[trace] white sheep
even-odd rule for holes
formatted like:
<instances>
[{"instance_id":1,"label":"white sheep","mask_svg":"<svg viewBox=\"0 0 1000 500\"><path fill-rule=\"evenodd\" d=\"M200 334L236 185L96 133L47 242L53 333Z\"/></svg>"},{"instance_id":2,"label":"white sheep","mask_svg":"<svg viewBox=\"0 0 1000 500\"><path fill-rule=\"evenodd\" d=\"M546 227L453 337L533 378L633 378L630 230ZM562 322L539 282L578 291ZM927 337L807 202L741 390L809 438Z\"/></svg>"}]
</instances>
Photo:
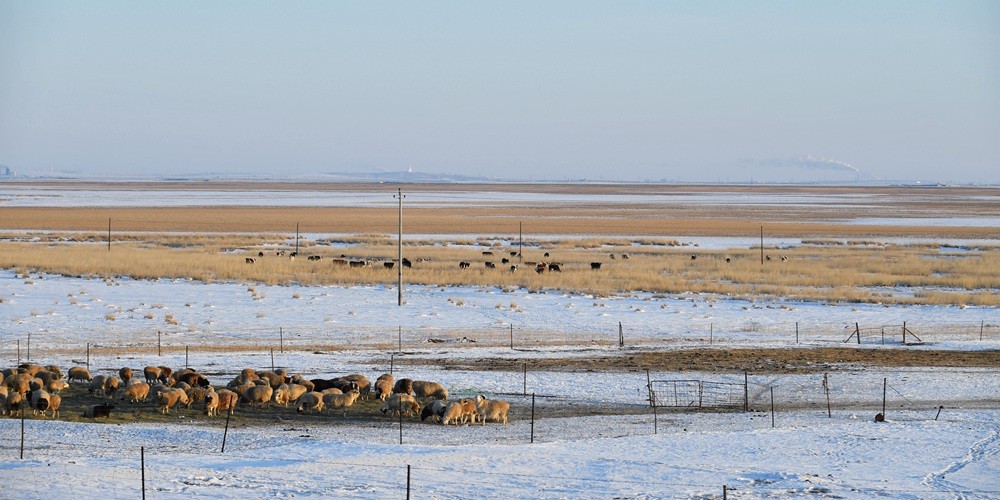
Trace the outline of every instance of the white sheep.
<instances>
[{"instance_id":1,"label":"white sheep","mask_svg":"<svg viewBox=\"0 0 1000 500\"><path fill-rule=\"evenodd\" d=\"M135 379L125 388L121 399L125 400L126 399L134 403L141 401L139 400L145 401L149 395L150 385L146 383L137 381L139 379Z\"/></svg>"},{"instance_id":2,"label":"white sheep","mask_svg":"<svg viewBox=\"0 0 1000 500\"><path fill-rule=\"evenodd\" d=\"M343 394L327 394L323 396L323 407L333 409L340 408L345 408L353 405L360 395L360 391L356 390L352 390ZM346 409L345 411L345 417L346 415Z\"/></svg>"},{"instance_id":3,"label":"white sheep","mask_svg":"<svg viewBox=\"0 0 1000 500\"><path fill-rule=\"evenodd\" d=\"M508 421L507 414L510 407L508 402L496 400L489 400L485 395L480 395L476 397L476 407L481 416L484 426L488 418L497 422L502 422L503 425L507 425Z\"/></svg>"},{"instance_id":4,"label":"white sheep","mask_svg":"<svg viewBox=\"0 0 1000 500\"><path fill-rule=\"evenodd\" d=\"M324 405L324 396L321 392L312 391L304 394L299 398L299 406L296 411L299 413L307 413L309 409L314 409L318 412L321 412Z\"/></svg>"},{"instance_id":5,"label":"white sheep","mask_svg":"<svg viewBox=\"0 0 1000 500\"><path fill-rule=\"evenodd\" d=\"M86 382L92 381L92 377L87 369L88 368L76 366L71 368L68 373L68 380L71 382L75 380Z\"/></svg>"},{"instance_id":6,"label":"white sheep","mask_svg":"<svg viewBox=\"0 0 1000 500\"><path fill-rule=\"evenodd\" d=\"M375 392L379 399L383 401L391 394L394 382L394 378L392 374L382 374L377 379L374 385Z\"/></svg>"},{"instance_id":7,"label":"white sheep","mask_svg":"<svg viewBox=\"0 0 1000 500\"><path fill-rule=\"evenodd\" d=\"M413 396L406 394L397 394L392 395L386 399L381 408L382 414L397 415L404 414L409 415L411 412L414 416L418 415L420 409L418 404Z\"/></svg>"},{"instance_id":8,"label":"white sheep","mask_svg":"<svg viewBox=\"0 0 1000 500\"><path fill-rule=\"evenodd\" d=\"M255 385L247 389L242 395L248 404L252 405L255 403L261 403L262 406L267 406L271 399L274 389L269 385Z\"/></svg>"}]
</instances>

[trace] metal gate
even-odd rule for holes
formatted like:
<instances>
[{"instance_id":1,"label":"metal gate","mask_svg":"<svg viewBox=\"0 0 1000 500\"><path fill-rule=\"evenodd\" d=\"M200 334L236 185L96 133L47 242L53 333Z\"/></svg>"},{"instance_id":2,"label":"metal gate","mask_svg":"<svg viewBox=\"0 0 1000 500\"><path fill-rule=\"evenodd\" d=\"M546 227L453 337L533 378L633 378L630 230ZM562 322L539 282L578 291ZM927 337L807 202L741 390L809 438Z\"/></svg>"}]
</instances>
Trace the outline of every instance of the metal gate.
<instances>
[{"instance_id":1,"label":"metal gate","mask_svg":"<svg viewBox=\"0 0 1000 500\"><path fill-rule=\"evenodd\" d=\"M658 407L685 408L722 408L743 409L745 404L745 388L744 384L714 382L695 380L656 380L650 382L650 397L652 405Z\"/></svg>"}]
</instances>

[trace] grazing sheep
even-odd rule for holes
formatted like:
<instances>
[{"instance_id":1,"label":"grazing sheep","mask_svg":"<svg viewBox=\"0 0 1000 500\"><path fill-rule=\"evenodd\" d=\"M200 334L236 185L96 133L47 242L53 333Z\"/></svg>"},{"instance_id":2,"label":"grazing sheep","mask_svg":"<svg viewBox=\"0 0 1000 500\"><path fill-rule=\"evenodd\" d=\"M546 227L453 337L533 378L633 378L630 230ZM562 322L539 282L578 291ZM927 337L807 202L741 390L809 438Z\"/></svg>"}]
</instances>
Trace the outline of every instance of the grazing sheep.
<instances>
[{"instance_id":1,"label":"grazing sheep","mask_svg":"<svg viewBox=\"0 0 1000 500\"><path fill-rule=\"evenodd\" d=\"M17 392L13 392L8 395L4 404L4 413L12 416L14 411L21 409L26 400L23 393Z\"/></svg>"},{"instance_id":2,"label":"grazing sheep","mask_svg":"<svg viewBox=\"0 0 1000 500\"><path fill-rule=\"evenodd\" d=\"M315 387L313 383L305 378L300 374L295 374L291 379L291 383L297 384L302 386L306 388L308 392L314 391Z\"/></svg>"},{"instance_id":3,"label":"grazing sheep","mask_svg":"<svg viewBox=\"0 0 1000 500\"><path fill-rule=\"evenodd\" d=\"M462 407L462 423L468 422L475 423L479 414L479 413L476 407L475 401L471 399L464 398L460 400Z\"/></svg>"},{"instance_id":4,"label":"grazing sheep","mask_svg":"<svg viewBox=\"0 0 1000 500\"><path fill-rule=\"evenodd\" d=\"M271 399L274 389L269 385L255 385L244 392L243 396L247 403L251 405L255 403L261 403L261 406L267 406Z\"/></svg>"},{"instance_id":5,"label":"grazing sheep","mask_svg":"<svg viewBox=\"0 0 1000 500\"><path fill-rule=\"evenodd\" d=\"M43 390L37 390L30 393L30 403L33 411L33 415L36 415L40 412L44 413L49 407L50 403L50 394Z\"/></svg>"},{"instance_id":6,"label":"grazing sheep","mask_svg":"<svg viewBox=\"0 0 1000 500\"><path fill-rule=\"evenodd\" d=\"M343 394L327 394L323 396L323 407L333 409L340 408L345 408L353 405L360 395L360 392L356 390L351 391Z\"/></svg>"},{"instance_id":7,"label":"grazing sheep","mask_svg":"<svg viewBox=\"0 0 1000 500\"><path fill-rule=\"evenodd\" d=\"M299 399L299 405L297 409L297 413L307 413L309 409L314 409L318 412L320 412L324 405L324 397L322 393L313 391L303 394Z\"/></svg>"},{"instance_id":8,"label":"grazing sheep","mask_svg":"<svg viewBox=\"0 0 1000 500\"><path fill-rule=\"evenodd\" d=\"M210 383L205 376L193 370L191 370L176 377L177 381L186 383L192 387L208 387Z\"/></svg>"},{"instance_id":9,"label":"grazing sheep","mask_svg":"<svg viewBox=\"0 0 1000 500\"><path fill-rule=\"evenodd\" d=\"M421 412L421 421L423 421L427 418L430 417L432 421L440 421L445 413L448 403L447 401L440 400L436 400L426 404Z\"/></svg>"},{"instance_id":10,"label":"grazing sheep","mask_svg":"<svg viewBox=\"0 0 1000 500\"><path fill-rule=\"evenodd\" d=\"M91 405L84 411L83 416L86 418L101 418L99 417L109 418L112 411L115 407L114 405L104 404L98 404L96 405Z\"/></svg>"},{"instance_id":11,"label":"grazing sheep","mask_svg":"<svg viewBox=\"0 0 1000 500\"><path fill-rule=\"evenodd\" d=\"M33 376L41 380L43 386L48 384L53 381L62 379L62 373L47 371L40 371Z\"/></svg>"},{"instance_id":12,"label":"grazing sheep","mask_svg":"<svg viewBox=\"0 0 1000 500\"><path fill-rule=\"evenodd\" d=\"M123 367L119 369L119 376L123 383L127 386L131 380L133 376L133 371L128 367Z\"/></svg>"},{"instance_id":13,"label":"grazing sheep","mask_svg":"<svg viewBox=\"0 0 1000 500\"><path fill-rule=\"evenodd\" d=\"M57 374L62 375L61 371L61 367L57 365L45 365L44 368L47 371Z\"/></svg>"},{"instance_id":14,"label":"grazing sheep","mask_svg":"<svg viewBox=\"0 0 1000 500\"><path fill-rule=\"evenodd\" d=\"M450 422L454 422L457 426L463 415L462 403L459 401L454 401L447 404L444 414L441 417L441 423L446 426Z\"/></svg>"},{"instance_id":15,"label":"grazing sheep","mask_svg":"<svg viewBox=\"0 0 1000 500\"><path fill-rule=\"evenodd\" d=\"M427 381L414 381L411 383L414 395L418 398L431 398L441 400L448 400L448 392L440 383Z\"/></svg>"},{"instance_id":16,"label":"grazing sheep","mask_svg":"<svg viewBox=\"0 0 1000 500\"><path fill-rule=\"evenodd\" d=\"M169 413L169 408L179 405L184 405L185 407L189 407L190 401L187 395L183 390L176 388L164 388L156 393L155 397L161 408L161 412L165 414Z\"/></svg>"},{"instance_id":17,"label":"grazing sheep","mask_svg":"<svg viewBox=\"0 0 1000 500\"><path fill-rule=\"evenodd\" d=\"M218 391L211 391L205 395L205 408L204 413L209 416L218 415L220 410L227 410L231 416L233 414L239 397L237 393L226 389L222 389Z\"/></svg>"},{"instance_id":18,"label":"grazing sheep","mask_svg":"<svg viewBox=\"0 0 1000 500\"><path fill-rule=\"evenodd\" d=\"M399 415L402 413L406 415L413 414L413 416L417 416L420 410L419 405L413 396L406 394L397 394L390 395L382 405L381 410L382 414Z\"/></svg>"},{"instance_id":19,"label":"grazing sheep","mask_svg":"<svg viewBox=\"0 0 1000 500\"><path fill-rule=\"evenodd\" d=\"M137 381L130 384L125 388L121 399L123 400L127 399L133 403L139 402L141 399L144 403L148 397L150 389L150 385L146 383Z\"/></svg>"},{"instance_id":20,"label":"grazing sheep","mask_svg":"<svg viewBox=\"0 0 1000 500\"><path fill-rule=\"evenodd\" d=\"M87 368L83 367L76 366L71 368L68 373L68 381L72 382L75 380L86 382L92 382L92 377Z\"/></svg>"},{"instance_id":21,"label":"grazing sheep","mask_svg":"<svg viewBox=\"0 0 1000 500\"><path fill-rule=\"evenodd\" d=\"M272 399L275 404L280 404L287 407L288 403L296 400L307 392L309 392L305 386L298 384L286 384L281 385L274 391Z\"/></svg>"},{"instance_id":22,"label":"grazing sheep","mask_svg":"<svg viewBox=\"0 0 1000 500\"><path fill-rule=\"evenodd\" d=\"M380 400L384 401L391 393L394 381L393 379L393 375L389 374L384 374L379 376L374 385L376 394L377 394Z\"/></svg>"},{"instance_id":23,"label":"grazing sheep","mask_svg":"<svg viewBox=\"0 0 1000 500\"><path fill-rule=\"evenodd\" d=\"M70 385L66 381L60 380L55 380L48 384L45 388L51 394L58 394L61 390L69 387Z\"/></svg>"},{"instance_id":24,"label":"grazing sheep","mask_svg":"<svg viewBox=\"0 0 1000 500\"><path fill-rule=\"evenodd\" d=\"M394 394L410 394L413 392L412 379L407 378L403 378L398 380L393 387L392 392Z\"/></svg>"},{"instance_id":25,"label":"grazing sheep","mask_svg":"<svg viewBox=\"0 0 1000 500\"><path fill-rule=\"evenodd\" d=\"M328 388L321 391L315 391L321 393L325 395L336 394L342 394L345 392L340 389L333 387L329 388Z\"/></svg>"},{"instance_id":26,"label":"grazing sheep","mask_svg":"<svg viewBox=\"0 0 1000 500\"><path fill-rule=\"evenodd\" d=\"M30 375L24 374L19 374L7 379L6 386L13 392L23 394L27 393L30 389L32 379Z\"/></svg>"},{"instance_id":27,"label":"grazing sheep","mask_svg":"<svg viewBox=\"0 0 1000 500\"><path fill-rule=\"evenodd\" d=\"M27 374L33 377L38 373L46 369L40 365L26 364L19 365L19 372Z\"/></svg>"},{"instance_id":28,"label":"grazing sheep","mask_svg":"<svg viewBox=\"0 0 1000 500\"><path fill-rule=\"evenodd\" d=\"M353 382L357 384L357 389L363 399L366 399L371 391L371 382L367 377L361 374L353 374L339 378L342 380ZM344 390L342 386L340 390ZM349 392L349 390L344 392Z\"/></svg>"},{"instance_id":29,"label":"grazing sheep","mask_svg":"<svg viewBox=\"0 0 1000 500\"><path fill-rule=\"evenodd\" d=\"M476 397L476 407L482 419L483 426L489 418L497 422L502 422L503 425L507 425L508 421L507 416L510 406L507 402L496 400L489 400L485 395L480 395Z\"/></svg>"},{"instance_id":30,"label":"grazing sheep","mask_svg":"<svg viewBox=\"0 0 1000 500\"><path fill-rule=\"evenodd\" d=\"M285 377L278 373L273 372L269 371L260 371L262 372L257 372L257 376L261 379L266 380L273 390L278 387L285 382Z\"/></svg>"},{"instance_id":31,"label":"grazing sheep","mask_svg":"<svg viewBox=\"0 0 1000 500\"><path fill-rule=\"evenodd\" d=\"M191 403L203 402L209 391L203 387L192 387L186 390Z\"/></svg>"},{"instance_id":32,"label":"grazing sheep","mask_svg":"<svg viewBox=\"0 0 1000 500\"><path fill-rule=\"evenodd\" d=\"M143 370L144 375L147 383L151 385L157 382L160 382L166 385L170 385L168 382L170 374L164 372L164 367L154 366L146 366Z\"/></svg>"},{"instance_id":33,"label":"grazing sheep","mask_svg":"<svg viewBox=\"0 0 1000 500\"><path fill-rule=\"evenodd\" d=\"M61 396L57 394L49 394L49 402L48 409L52 411L52 418L59 418L59 409L61 405ZM45 412L43 410L43 416L45 416Z\"/></svg>"},{"instance_id":34,"label":"grazing sheep","mask_svg":"<svg viewBox=\"0 0 1000 500\"><path fill-rule=\"evenodd\" d=\"M93 394L98 396L103 395L105 387L107 383L109 377L105 375L97 375L92 378L88 387L88 393Z\"/></svg>"}]
</instances>

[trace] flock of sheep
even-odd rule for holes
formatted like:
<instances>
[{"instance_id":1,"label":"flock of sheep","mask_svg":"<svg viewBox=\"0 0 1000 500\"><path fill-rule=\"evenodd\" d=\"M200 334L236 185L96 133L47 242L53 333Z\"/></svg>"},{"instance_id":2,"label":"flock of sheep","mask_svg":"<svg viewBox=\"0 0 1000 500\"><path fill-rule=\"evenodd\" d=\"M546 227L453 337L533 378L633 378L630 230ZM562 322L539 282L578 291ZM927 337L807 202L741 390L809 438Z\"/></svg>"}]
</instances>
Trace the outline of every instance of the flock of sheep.
<instances>
[{"instance_id":1,"label":"flock of sheep","mask_svg":"<svg viewBox=\"0 0 1000 500\"><path fill-rule=\"evenodd\" d=\"M373 385L365 375L357 374L329 379L307 379L299 374L290 376L285 370L259 371L249 368L243 370L223 388L215 389L205 376L192 369L174 370L164 366L148 366L143 369L141 378L128 367L121 368L116 375L91 375L86 367L75 366L64 375L59 366L51 365L22 364L16 368L9 368L0 372L0 410L5 416L30 407L35 415L52 413L52 418L58 418L62 398L59 393L73 383L86 384L88 393L102 402L86 407L84 418L108 417L114 406L110 402L117 400L135 403L153 401L164 415L180 405L189 408L196 403L202 404L204 415L213 416L225 411L232 415L240 405L266 407L295 405L297 413L321 412L325 409L343 412L346 418L347 409L360 399L377 398L382 401L381 412L386 415L420 417L422 421L429 419L446 425L494 421L507 425L510 405L506 402L490 399L483 395L449 401L449 393L440 383L403 378L395 380L392 374L382 374Z\"/></svg>"}]
</instances>

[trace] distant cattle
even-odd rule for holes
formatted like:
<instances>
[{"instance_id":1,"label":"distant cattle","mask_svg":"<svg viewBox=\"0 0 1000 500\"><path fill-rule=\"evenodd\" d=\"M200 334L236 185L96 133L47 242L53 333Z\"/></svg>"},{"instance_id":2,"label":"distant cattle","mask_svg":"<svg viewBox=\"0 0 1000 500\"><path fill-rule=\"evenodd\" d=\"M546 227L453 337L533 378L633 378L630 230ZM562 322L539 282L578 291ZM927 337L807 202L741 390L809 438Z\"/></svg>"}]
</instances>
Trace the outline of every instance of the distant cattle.
<instances>
[{"instance_id":1,"label":"distant cattle","mask_svg":"<svg viewBox=\"0 0 1000 500\"><path fill-rule=\"evenodd\" d=\"M731 262L731 258L728 258L728 256L725 260L726 263L730 263Z\"/></svg>"},{"instance_id":2,"label":"distant cattle","mask_svg":"<svg viewBox=\"0 0 1000 500\"><path fill-rule=\"evenodd\" d=\"M358 268L365 267L368 265L367 261L350 261L349 265L353 268Z\"/></svg>"},{"instance_id":3,"label":"distant cattle","mask_svg":"<svg viewBox=\"0 0 1000 500\"><path fill-rule=\"evenodd\" d=\"M250 257L246 257L245 259L245 263L250 264L256 263L255 262L255 258Z\"/></svg>"},{"instance_id":4,"label":"distant cattle","mask_svg":"<svg viewBox=\"0 0 1000 500\"><path fill-rule=\"evenodd\" d=\"M408 268L412 268L412 265L411 261L406 258L403 258L401 262L402 262L402 266Z\"/></svg>"},{"instance_id":5,"label":"distant cattle","mask_svg":"<svg viewBox=\"0 0 1000 500\"><path fill-rule=\"evenodd\" d=\"M512 251L508 254L512 257L516 257L518 254L518 252Z\"/></svg>"},{"instance_id":6,"label":"distant cattle","mask_svg":"<svg viewBox=\"0 0 1000 500\"><path fill-rule=\"evenodd\" d=\"M331 263L335 265L340 265L347 266L349 263L349 261L343 258L336 258L331 260Z\"/></svg>"},{"instance_id":7,"label":"distant cattle","mask_svg":"<svg viewBox=\"0 0 1000 500\"><path fill-rule=\"evenodd\" d=\"M597 270L601 269L601 263L599 262L592 262L590 265L592 270Z\"/></svg>"},{"instance_id":8,"label":"distant cattle","mask_svg":"<svg viewBox=\"0 0 1000 500\"><path fill-rule=\"evenodd\" d=\"M395 263L390 261L391 262L384 262L383 264L384 268L389 269L393 269Z\"/></svg>"},{"instance_id":9,"label":"distant cattle","mask_svg":"<svg viewBox=\"0 0 1000 500\"><path fill-rule=\"evenodd\" d=\"M258 252L258 257L264 257L264 253L261 251Z\"/></svg>"},{"instance_id":10,"label":"distant cattle","mask_svg":"<svg viewBox=\"0 0 1000 500\"><path fill-rule=\"evenodd\" d=\"M485 267L488 269L493 269L496 267L494 263L489 261L486 261L485 263Z\"/></svg>"},{"instance_id":11,"label":"distant cattle","mask_svg":"<svg viewBox=\"0 0 1000 500\"><path fill-rule=\"evenodd\" d=\"M782 256L781 259L781 261L786 261L788 260L787 256Z\"/></svg>"},{"instance_id":12,"label":"distant cattle","mask_svg":"<svg viewBox=\"0 0 1000 500\"><path fill-rule=\"evenodd\" d=\"M629 255L627 254L621 254L621 258L624 259L629 259Z\"/></svg>"},{"instance_id":13,"label":"distant cattle","mask_svg":"<svg viewBox=\"0 0 1000 500\"><path fill-rule=\"evenodd\" d=\"M536 273L543 273L546 269L548 264L544 262L539 262L538 264L537 262L535 269Z\"/></svg>"},{"instance_id":14,"label":"distant cattle","mask_svg":"<svg viewBox=\"0 0 1000 500\"><path fill-rule=\"evenodd\" d=\"M471 264L468 262L463 261L459 263L460 270L461 269L465 269L469 268Z\"/></svg>"},{"instance_id":15,"label":"distant cattle","mask_svg":"<svg viewBox=\"0 0 1000 500\"><path fill-rule=\"evenodd\" d=\"M546 258L548 258L550 256L548 252L545 252L543 256Z\"/></svg>"},{"instance_id":16,"label":"distant cattle","mask_svg":"<svg viewBox=\"0 0 1000 500\"><path fill-rule=\"evenodd\" d=\"M550 263L548 266L548 270L551 271L557 272L561 272L561 269L558 263Z\"/></svg>"},{"instance_id":17,"label":"distant cattle","mask_svg":"<svg viewBox=\"0 0 1000 500\"><path fill-rule=\"evenodd\" d=\"M307 257L307 260L312 261L318 261L322 259L322 256L316 255L311 255Z\"/></svg>"},{"instance_id":18,"label":"distant cattle","mask_svg":"<svg viewBox=\"0 0 1000 500\"><path fill-rule=\"evenodd\" d=\"M503 264L507 264L511 261L507 258L505 257L501 259L501 263Z\"/></svg>"},{"instance_id":19,"label":"distant cattle","mask_svg":"<svg viewBox=\"0 0 1000 500\"><path fill-rule=\"evenodd\" d=\"M691 255L691 259L692 261L697 259L697 255Z\"/></svg>"},{"instance_id":20,"label":"distant cattle","mask_svg":"<svg viewBox=\"0 0 1000 500\"><path fill-rule=\"evenodd\" d=\"M615 254L611 253L612 254L609 254L610 259L615 259Z\"/></svg>"},{"instance_id":21,"label":"distant cattle","mask_svg":"<svg viewBox=\"0 0 1000 500\"><path fill-rule=\"evenodd\" d=\"M482 255L485 256L493 256L493 252L491 251L482 251Z\"/></svg>"},{"instance_id":22,"label":"distant cattle","mask_svg":"<svg viewBox=\"0 0 1000 500\"><path fill-rule=\"evenodd\" d=\"M515 272L517 269L517 265L512 265L514 264L510 265L510 269L509 267L511 273Z\"/></svg>"}]
</instances>

